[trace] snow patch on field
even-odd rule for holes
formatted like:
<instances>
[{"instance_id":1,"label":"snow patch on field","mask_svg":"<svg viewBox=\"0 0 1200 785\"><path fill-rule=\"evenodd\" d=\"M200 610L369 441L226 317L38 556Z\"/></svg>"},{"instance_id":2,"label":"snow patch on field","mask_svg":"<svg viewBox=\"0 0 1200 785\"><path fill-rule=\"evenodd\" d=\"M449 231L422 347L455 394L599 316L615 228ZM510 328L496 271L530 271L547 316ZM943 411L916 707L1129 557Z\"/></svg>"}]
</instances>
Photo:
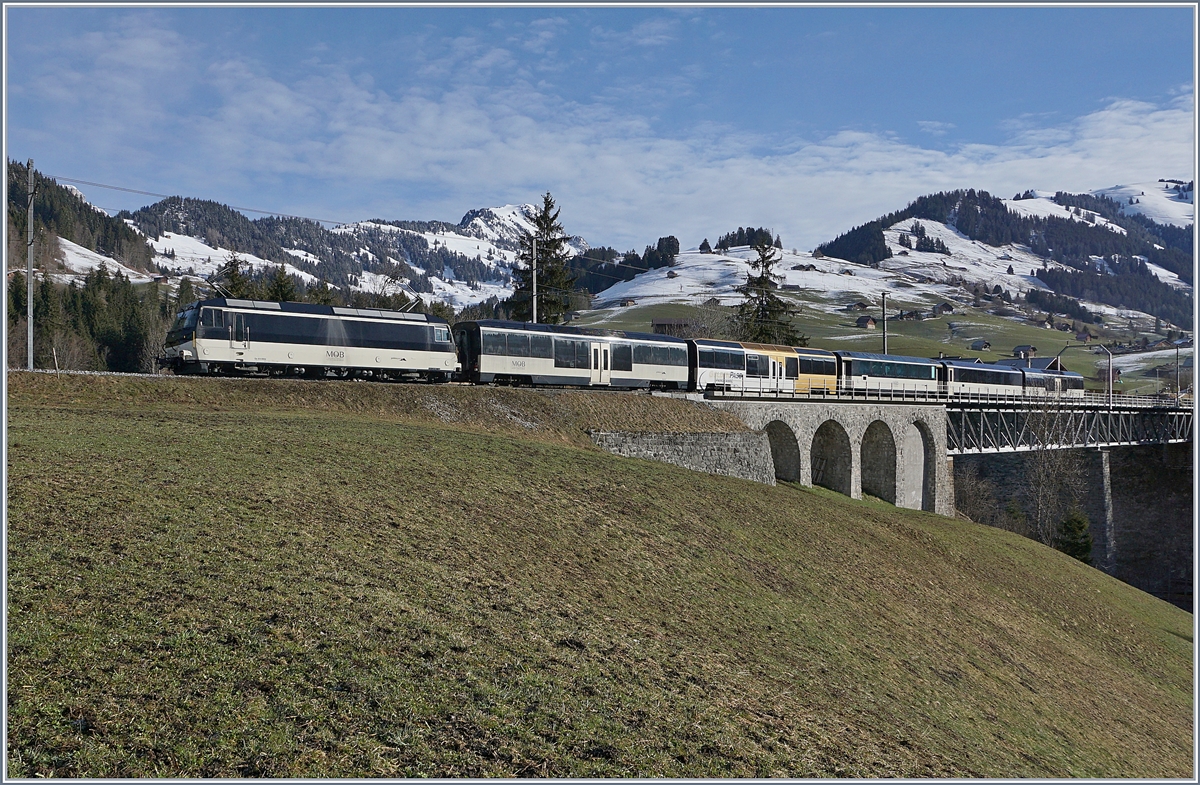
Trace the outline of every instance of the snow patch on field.
<instances>
[{"instance_id":1,"label":"snow patch on field","mask_svg":"<svg viewBox=\"0 0 1200 785\"><path fill-rule=\"evenodd\" d=\"M1126 214L1141 214L1158 223L1185 227L1194 223L1194 190L1186 192L1178 192L1174 190L1176 183L1162 182L1148 182L1126 185L1117 185L1091 192L1097 196L1106 196L1121 205L1121 213ZM1131 198L1137 204L1130 204Z\"/></svg>"},{"instance_id":2,"label":"snow patch on field","mask_svg":"<svg viewBox=\"0 0 1200 785\"><path fill-rule=\"evenodd\" d=\"M133 283L149 283L152 279L149 274L125 266L114 260L59 237L59 246L62 251L64 264L71 273L52 275L54 279L64 282L82 277L103 265L111 274L119 273L128 278Z\"/></svg>"}]
</instances>

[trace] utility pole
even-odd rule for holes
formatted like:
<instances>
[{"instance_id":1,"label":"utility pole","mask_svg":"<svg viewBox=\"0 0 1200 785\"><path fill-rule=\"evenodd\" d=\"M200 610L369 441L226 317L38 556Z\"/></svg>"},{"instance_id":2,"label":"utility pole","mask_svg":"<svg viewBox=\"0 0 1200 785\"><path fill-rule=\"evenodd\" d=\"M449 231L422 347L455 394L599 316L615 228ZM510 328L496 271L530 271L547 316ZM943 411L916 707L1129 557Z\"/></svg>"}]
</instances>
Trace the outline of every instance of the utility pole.
<instances>
[{"instance_id":1,"label":"utility pole","mask_svg":"<svg viewBox=\"0 0 1200 785\"><path fill-rule=\"evenodd\" d=\"M28 172L27 235L27 335L28 357L28 371L34 370L34 320L33 316L34 290L33 280L34 238L34 217L33 212L34 190L34 177L33 160L28 158L27 165Z\"/></svg>"},{"instance_id":2,"label":"utility pole","mask_svg":"<svg viewBox=\"0 0 1200 785\"><path fill-rule=\"evenodd\" d=\"M1178 402L1181 398L1180 375L1180 347L1178 343L1176 343L1175 348L1176 357L1175 368L1175 387L1176 401Z\"/></svg>"},{"instance_id":3,"label":"utility pole","mask_svg":"<svg viewBox=\"0 0 1200 785\"><path fill-rule=\"evenodd\" d=\"M537 266L536 243L536 234L532 238L532 322L536 324L538 320L537 316Z\"/></svg>"},{"instance_id":4,"label":"utility pole","mask_svg":"<svg viewBox=\"0 0 1200 785\"><path fill-rule=\"evenodd\" d=\"M887 327L886 323L887 319L886 314L886 292L882 294L882 309L881 311L883 327L883 354L888 354L887 337Z\"/></svg>"}]
</instances>

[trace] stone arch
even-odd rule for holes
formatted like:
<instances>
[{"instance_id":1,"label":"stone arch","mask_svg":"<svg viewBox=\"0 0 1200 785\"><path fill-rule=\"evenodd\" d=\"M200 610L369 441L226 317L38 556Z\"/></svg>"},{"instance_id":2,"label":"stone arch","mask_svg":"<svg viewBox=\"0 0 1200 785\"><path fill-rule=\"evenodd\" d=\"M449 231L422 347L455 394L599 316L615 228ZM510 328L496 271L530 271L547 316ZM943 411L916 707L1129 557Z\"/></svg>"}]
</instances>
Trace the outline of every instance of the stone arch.
<instances>
[{"instance_id":1,"label":"stone arch","mask_svg":"<svg viewBox=\"0 0 1200 785\"><path fill-rule=\"evenodd\" d=\"M812 484L832 489L850 497L852 490L852 477L853 459L851 443L845 428L838 421L830 419L824 422L814 434L810 454L812 473Z\"/></svg>"},{"instance_id":2,"label":"stone arch","mask_svg":"<svg viewBox=\"0 0 1200 785\"><path fill-rule=\"evenodd\" d=\"M775 476L777 480L794 482L799 481L801 469L801 457L796 434L789 425L780 420L773 420L767 424L763 430L767 433L775 472Z\"/></svg>"},{"instance_id":3,"label":"stone arch","mask_svg":"<svg viewBox=\"0 0 1200 785\"><path fill-rule=\"evenodd\" d=\"M905 424L900 437L900 454L901 460L896 489L896 507L903 507L912 510L935 510L935 490L937 486L937 468L934 462L934 439L928 425L920 419Z\"/></svg>"},{"instance_id":4,"label":"stone arch","mask_svg":"<svg viewBox=\"0 0 1200 785\"><path fill-rule=\"evenodd\" d=\"M869 425L864 433L861 444L861 477L862 491L883 499L893 504L897 504L897 447L891 428L881 420L875 420Z\"/></svg>"}]
</instances>

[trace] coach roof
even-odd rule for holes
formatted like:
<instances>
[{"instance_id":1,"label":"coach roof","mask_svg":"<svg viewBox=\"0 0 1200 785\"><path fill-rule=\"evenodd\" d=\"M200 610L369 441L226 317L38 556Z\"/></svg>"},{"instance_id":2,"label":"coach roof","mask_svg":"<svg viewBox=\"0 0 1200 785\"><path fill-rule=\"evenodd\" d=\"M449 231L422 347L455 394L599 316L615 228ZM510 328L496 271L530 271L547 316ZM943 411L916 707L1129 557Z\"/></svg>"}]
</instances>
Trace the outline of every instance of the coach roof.
<instances>
[{"instance_id":1,"label":"coach roof","mask_svg":"<svg viewBox=\"0 0 1200 785\"><path fill-rule=\"evenodd\" d=\"M446 319L422 313L410 313L391 310L350 308L320 304L264 301L229 298L216 298L197 302L195 307L221 307L333 316L345 316L365 318L387 319L446 324Z\"/></svg>"},{"instance_id":2,"label":"coach roof","mask_svg":"<svg viewBox=\"0 0 1200 785\"><path fill-rule=\"evenodd\" d=\"M564 335L625 338L631 340L641 340L682 345L686 345L686 340L671 336L616 330L608 330L536 323L501 320L484 319L473 322L483 328L518 330L532 332L557 333Z\"/></svg>"}]
</instances>

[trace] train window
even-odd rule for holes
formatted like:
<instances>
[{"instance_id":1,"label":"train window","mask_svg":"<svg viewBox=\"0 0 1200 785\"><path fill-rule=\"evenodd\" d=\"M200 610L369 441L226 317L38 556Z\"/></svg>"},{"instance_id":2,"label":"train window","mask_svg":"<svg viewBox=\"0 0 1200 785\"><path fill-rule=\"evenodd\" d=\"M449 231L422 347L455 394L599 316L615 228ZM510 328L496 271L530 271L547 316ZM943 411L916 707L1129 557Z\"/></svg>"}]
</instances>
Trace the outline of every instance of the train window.
<instances>
[{"instance_id":1,"label":"train window","mask_svg":"<svg viewBox=\"0 0 1200 785\"><path fill-rule=\"evenodd\" d=\"M814 360L807 358L799 358L799 365L800 373L806 374L810 374L814 372Z\"/></svg>"},{"instance_id":2,"label":"train window","mask_svg":"<svg viewBox=\"0 0 1200 785\"><path fill-rule=\"evenodd\" d=\"M503 355L507 353L506 338L504 333L492 331L483 331L482 340L483 347L481 353L492 355Z\"/></svg>"},{"instance_id":3,"label":"train window","mask_svg":"<svg viewBox=\"0 0 1200 785\"><path fill-rule=\"evenodd\" d=\"M684 347L669 347L670 362L668 363L673 366L687 366L687 353Z\"/></svg>"},{"instance_id":4,"label":"train window","mask_svg":"<svg viewBox=\"0 0 1200 785\"><path fill-rule=\"evenodd\" d=\"M205 308L201 310L200 323L200 327L215 327L217 328L224 327L224 311L213 308Z\"/></svg>"},{"instance_id":5,"label":"train window","mask_svg":"<svg viewBox=\"0 0 1200 785\"><path fill-rule=\"evenodd\" d=\"M507 352L508 356L526 357L530 356L530 337L525 334L509 334L507 337Z\"/></svg>"},{"instance_id":6,"label":"train window","mask_svg":"<svg viewBox=\"0 0 1200 785\"><path fill-rule=\"evenodd\" d=\"M579 369L591 369L590 358L589 343L586 341L575 341L575 367Z\"/></svg>"},{"instance_id":7,"label":"train window","mask_svg":"<svg viewBox=\"0 0 1200 785\"><path fill-rule=\"evenodd\" d=\"M725 370L736 370L745 371L746 367L745 362L745 356L739 352L716 351L718 367Z\"/></svg>"},{"instance_id":8,"label":"train window","mask_svg":"<svg viewBox=\"0 0 1200 785\"><path fill-rule=\"evenodd\" d=\"M785 361L785 377L789 379L794 379L798 377L799 369L799 358L793 357L788 357Z\"/></svg>"},{"instance_id":9,"label":"train window","mask_svg":"<svg viewBox=\"0 0 1200 785\"><path fill-rule=\"evenodd\" d=\"M575 352L574 341L566 339L554 339L554 355L555 367L564 368L575 368Z\"/></svg>"},{"instance_id":10,"label":"train window","mask_svg":"<svg viewBox=\"0 0 1200 785\"><path fill-rule=\"evenodd\" d=\"M668 365L670 358L669 347L661 346L654 346L652 349L652 359L654 364L659 365Z\"/></svg>"},{"instance_id":11,"label":"train window","mask_svg":"<svg viewBox=\"0 0 1200 785\"><path fill-rule=\"evenodd\" d=\"M746 358L748 376L761 376L759 362L760 358L758 355L747 355Z\"/></svg>"},{"instance_id":12,"label":"train window","mask_svg":"<svg viewBox=\"0 0 1200 785\"><path fill-rule=\"evenodd\" d=\"M450 341L450 332L448 328L443 326L434 326L433 335L433 339L435 342L446 343Z\"/></svg>"},{"instance_id":13,"label":"train window","mask_svg":"<svg viewBox=\"0 0 1200 785\"><path fill-rule=\"evenodd\" d=\"M698 350L698 366L702 368L717 368L717 353L713 350Z\"/></svg>"},{"instance_id":14,"label":"train window","mask_svg":"<svg viewBox=\"0 0 1200 785\"><path fill-rule=\"evenodd\" d=\"M553 338L548 335L530 335L530 356L540 358L551 358L554 356L553 347Z\"/></svg>"},{"instance_id":15,"label":"train window","mask_svg":"<svg viewBox=\"0 0 1200 785\"><path fill-rule=\"evenodd\" d=\"M653 362L652 355L652 346L641 344L633 345L633 362L640 364L650 364Z\"/></svg>"},{"instance_id":16,"label":"train window","mask_svg":"<svg viewBox=\"0 0 1200 785\"><path fill-rule=\"evenodd\" d=\"M632 371L633 355L633 346L629 344L614 344L612 347L612 370L617 371Z\"/></svg>"}]
</instances>

